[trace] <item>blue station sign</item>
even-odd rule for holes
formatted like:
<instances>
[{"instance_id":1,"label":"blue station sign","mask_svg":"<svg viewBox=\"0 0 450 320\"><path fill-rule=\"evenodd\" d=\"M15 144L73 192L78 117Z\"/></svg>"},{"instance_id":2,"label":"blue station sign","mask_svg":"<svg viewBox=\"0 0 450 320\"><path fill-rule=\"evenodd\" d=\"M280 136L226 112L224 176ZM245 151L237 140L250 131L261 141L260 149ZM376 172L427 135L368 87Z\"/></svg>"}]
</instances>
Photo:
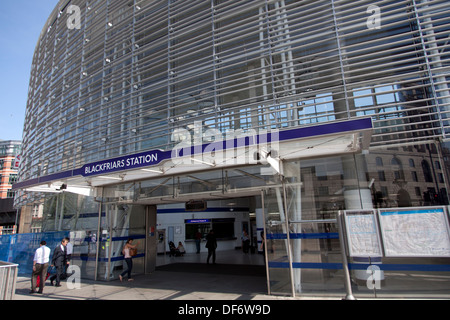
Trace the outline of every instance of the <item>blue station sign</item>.
<instances>
[{"instance_id":1,"label":"blue station sign","mask_svg":"<svg viewBox=\"0 0 450 320\"><path fill-rule=\"evenodd\" d=\"M12 188L14 190L40 184L78 176L87 177L135 169L155 166L159 164L163 161L170 160L175 161L177 158L207 153L212 151L227 150L239 147L257 146L269 143L316 137L332 134L336 134L366 130L370 130L373 128L371 118L360 119L321 124L310 127L303 127L274 132L262 133L240 137L233 137L227 140L213 142L201 145L188 145L184 147L182 143L171 150L153 150L144 152L86 164L80 168L39 177L28 180L15 183Z\"/></svg>"}]
</instances>

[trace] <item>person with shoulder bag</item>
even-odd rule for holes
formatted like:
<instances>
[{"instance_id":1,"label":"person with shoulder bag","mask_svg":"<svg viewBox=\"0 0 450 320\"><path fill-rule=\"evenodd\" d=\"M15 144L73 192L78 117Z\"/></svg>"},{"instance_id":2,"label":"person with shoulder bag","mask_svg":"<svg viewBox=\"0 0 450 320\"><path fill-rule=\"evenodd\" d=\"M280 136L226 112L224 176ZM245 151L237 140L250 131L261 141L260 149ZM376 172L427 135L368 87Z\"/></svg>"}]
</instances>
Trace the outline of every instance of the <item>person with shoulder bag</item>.
<instances>
[{"instance_id":1,"label":"person with shoulder bag","mask_svg":"<svg viewBox=\"0 0 450 320\"><path fill-rule=\"evenodd\" d=\"M137 245L139 244L134 245L132 244L133 240L132 238L129 238L124 246L122 250L122 253L127 264L127 270L126 270L119 275L119 278L121 282L123 281L123 277L126 273L127 275L128 281L134 281L131 277L131 273L133 265L132 261L132 257L136 255L137 253Z\"/></svg>"},{"instance_id":2,"label":"person with shoulder bag","mask_svg":"<svg viewBox=\"0 0 450 320\"><path fill-rule=\"evenodd\" d=\"M67 249L66 247L68 242L66 238L62 239L61 244L56 247L53 254L52 260L52 264L51 266L56 268L56 275L55 275L50 278L51 282L53 286L53 282L56 278L56 287L61 287L60 281L64 279L65 277L65 272L67 264L69 263L67 259Z\"/></svg>"},{"instance_id":3,"label":"person with shoulder bag","mask_svg":"<svg viewBox=\"0 0 450 320\"><path fill-rule=\"evenodd\" d=\"M33 270L31 280L31 289L30 293L36 293L36 288L39 287L38 293L42 294L45 285L45 281L47 278L47 272L50 256L51 250L46 245L46 241L41 241L40 246L35 252L33 260ZM37 284L37 281L39 277L39 284Z\"/></svg>"}]
</instances>

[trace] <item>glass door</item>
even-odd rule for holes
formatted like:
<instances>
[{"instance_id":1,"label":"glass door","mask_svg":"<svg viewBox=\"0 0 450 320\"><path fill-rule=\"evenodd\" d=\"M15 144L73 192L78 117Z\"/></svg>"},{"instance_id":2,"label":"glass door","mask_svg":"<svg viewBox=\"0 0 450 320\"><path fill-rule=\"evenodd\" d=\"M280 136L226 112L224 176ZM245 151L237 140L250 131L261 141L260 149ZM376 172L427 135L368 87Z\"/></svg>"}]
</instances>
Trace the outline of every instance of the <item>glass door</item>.
<instances>
[{"instance_id":1,"label":"glass door","mask_svg":"<svg viewBox=\"0 0 450 320\"><path fill-rule=\"evenodd\" d=\"M268 282L268 288L269 294L274 294L293 295L292 278L292 261L289 242L289 224L286 216L285 203L285 194L283 185L280 180L278 184L263 189L262 193L264 221L265 252Z\"/></svg>"}]
</instances>

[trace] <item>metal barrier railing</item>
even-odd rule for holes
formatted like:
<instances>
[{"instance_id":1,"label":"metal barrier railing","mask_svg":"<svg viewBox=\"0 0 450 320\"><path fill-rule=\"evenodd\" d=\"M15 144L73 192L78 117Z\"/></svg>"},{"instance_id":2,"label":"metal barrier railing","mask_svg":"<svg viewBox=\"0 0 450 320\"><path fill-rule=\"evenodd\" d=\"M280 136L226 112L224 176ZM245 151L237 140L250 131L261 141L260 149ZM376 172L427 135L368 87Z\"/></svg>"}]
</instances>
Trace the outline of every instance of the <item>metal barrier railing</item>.
<instances>
[{"instance_id":1,"label":"metal barrier railing","mask_svg":"<svg viewBox=\"0 0 450 320\"><path fill-rule=\"evenodd\" d=\"M18 270L18 264L16 264L0 261L0 300L13 300L15 296L16 285Z\"/></svg>"}]
</instances>

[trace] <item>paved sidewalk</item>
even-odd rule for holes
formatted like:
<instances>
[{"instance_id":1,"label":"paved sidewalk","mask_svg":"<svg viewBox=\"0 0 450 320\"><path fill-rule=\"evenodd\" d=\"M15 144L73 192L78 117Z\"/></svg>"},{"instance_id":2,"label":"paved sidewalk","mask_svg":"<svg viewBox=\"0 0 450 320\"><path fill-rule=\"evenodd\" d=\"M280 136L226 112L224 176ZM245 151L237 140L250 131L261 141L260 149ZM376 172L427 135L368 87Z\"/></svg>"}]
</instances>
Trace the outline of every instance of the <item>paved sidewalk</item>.
<instances>
[{"instance_id":1,"label":"paved sidewalk","mask_svg":"<svg viewBox=\"0 0 450 320\"><path fill-rule=\"evenodd\" d=\"M187 254L182 257L170 257L166 255L158 255L156 272L146 275L133 275L134 279L132 282L115 280L107 282L81 279L81 289L69 289L66 282L62 282L62 287L52 287L48 279L43 294L29 294L30 288L30 277L18 277L15 300L266 300L293 299L289 297L271 296L267 295L267 284L263 255L244 255L237 251L228 251L220 252L217 265L205 265L207 253L195 254Z\"/></svg>"},{"instance_id":2,"label":"paved sidewalk","mask_svg":"<svg viewBox=\"0 0 450 320\"><path fill-rule=\"evenodd\" d=\"M265 267L261 255L243 255L232 252L221 252L220 261L217 265L206 265L206 255L188 254L182 257L158 256L156 271L147 275L135 275L133 282L115 280L107 282L81 279L80 289L70 289L70 283L62 282L62 287L52 287L48 279L43 294L30 294L30 277L19 277L16 286L15 300L170 300L174 301L187 300L207 301L218 300L226 301L243 300L253 301L260 300L341 300L345 297L342 277L330 278L327 284L328 290L320 290L320 285L314 290L305 291L303 294L293 297L267 294L267 283ZM427 276L427 282L422 281L422 274L409 274L396 272L386 273L387 283L377 293L367 289L365 285L352 284L353 295L359 300L390 299L435 299L450 300L449 274L434 273ZM334 292L329 291L332 287Z\"/></svg>"},{"instance_id":3,"label":"paved sidewalk","mask_svg":"<svg viewBox=\"0 0 450 320\"><path fill-rule=\"evenodd\" d=\"M81 289L69 289L66 282L61 282L61 287L50 286L48 279L43 294L30 294L30 277L19 277L17 282L15 300L272 300L287 299L283 297L267 295L265 276L240 276L229 274L223 274L162 271L158 270L148 275L135 275L132 282L115 280L108 282L101 281L81 280Z\"/></svg>"}]
</instances>

